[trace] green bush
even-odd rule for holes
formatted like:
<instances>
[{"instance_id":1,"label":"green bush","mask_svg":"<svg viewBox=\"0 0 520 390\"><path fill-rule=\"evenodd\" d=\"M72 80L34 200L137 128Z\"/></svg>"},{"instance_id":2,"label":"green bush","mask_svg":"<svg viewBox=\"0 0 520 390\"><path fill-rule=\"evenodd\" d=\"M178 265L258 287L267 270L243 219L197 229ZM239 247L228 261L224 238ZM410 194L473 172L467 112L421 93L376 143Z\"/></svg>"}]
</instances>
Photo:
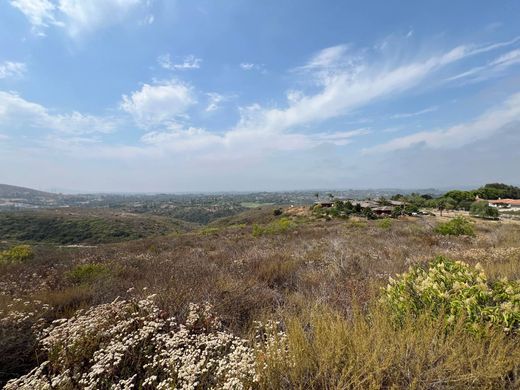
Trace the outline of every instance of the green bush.
<instances>
[{"instance_id":1,"label":"green bush","mask_svg":"<svg viewBox=\"0 0 520 390\"><path fill-rule=\"evenodd\" d=\"M77 284L89 284L95 282L95 281L109 276L110 272L107 266L103 264L97 263L91 263L87 264L82 264L77 266L73 269L67 273L67 277L72 283Z\"/></svg>"},{"instance_id":2,"label":"green bush","mask_svg":"<svg viewBox=\"0 0 520 390\"><path fill-rule=\"evenodd\" d=\"M436 228L435 227L435 232L444 235L450 235L457 236L462 235L471 236L475 236L474 227L471 221L461 216L458 216L447 222L438 224Z\"/></svg>"},{"instance_id":3,"label":"green bush","mask_svg":"<svg viewBox=\"0 0 520 390\"><path fill-rule=\"evenodd\" d=\"M34 255L32 248L28 245L18 245L6 250L0 252L0 264L19 263L23 262L33 257Z\"/></svg>"},{"instance_id":4,"label":"green bush","mask_svg":"<svg viewBox=\"0 0 520 390\"><path fill-rule=\"evenodd\" d=\"M388 218L384 218L377 223L380 228L385 229L389 229L392 225L392 220Z\"/></svg>"},{"instance_id":5,"label":"green bush","mask_svg":"<svg viewBox=\"0 0 520 390\"><path fill-rule=\"evenodd\" d=\"M282 217L282 218L272 222L267 225L263 226L256 224L253 225L252 232L253 236L257 236L269 234L278 234L283 233L287 231L295 226L294 222L287 218Z\"/></svg>"},{"instance_id":6,"label":"green bush","mask_svg":"<svg viewBox=\"0 0 520 390\"><path fill-rule=\"evenodd\" d=\"M499 212L497 208L489 206L488 202L484 201L478 201L471 204L470 209L470 214L479 217L489 219L499 219Z\"/></svg>"},{"instance_id":7,"label":"green bush","mask_svg":"<svg viewBox=\"0 0 520 390\"><path fill-rule=\"evenodd\" d=\"M471 331L477 332L493 325L502 327L504 331L518 333L520 329L520 282L516 281L501 280L493 283L488 282L486 275L480 265L473 267L465 263L442 257L438 257L425 269L418 266L410 268L408 272L398 276L397 280L391 279L383 294L383 302L388 305L398 322L410 317L430 313L433 318L444 316L447 326L461 320L465 321Z\"/></svg>"}]
</instances>

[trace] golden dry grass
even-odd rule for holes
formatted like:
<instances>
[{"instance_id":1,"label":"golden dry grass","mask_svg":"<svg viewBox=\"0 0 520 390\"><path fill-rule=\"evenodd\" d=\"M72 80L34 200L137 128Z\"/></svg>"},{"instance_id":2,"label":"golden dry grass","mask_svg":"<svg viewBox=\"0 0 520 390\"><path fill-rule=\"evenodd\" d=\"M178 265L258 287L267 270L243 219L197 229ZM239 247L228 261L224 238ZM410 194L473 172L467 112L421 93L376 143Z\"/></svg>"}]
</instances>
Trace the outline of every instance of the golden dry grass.
<instances>
[{"instance_id":1,"label":"golden dry grass","mask_svg":"<svg viewBox=\"0 0 520 390\"><path fill-rule=\"evenodd\" d=\"M273 388L514 388L519 386L517 372L520 361L518 340L494 333L485 340L476 340L460 330L444 336L439 323L411 322L396 330L383 313L373 307L380 289L390 277L405 271L410 265L427 262L437 255L444 255L474 264L480 261L490 278L520 279L520 224L476 221L476 237L441 236L435 233L436 218L405 218L382 228L378 221L350 220L316 221L301 215L291 217L295 225L286 231L253 236L253 221L246 218L237 225L235 220L215 225L213 229L89 248L67 248L35 247L35 257L24 263L0 267L0 311L9 312L15 299L31 302L38 301L52 305L49 309L38 311L21 327L1 328L13 340L28 340L18 348L0 342L0 367L18 356L18 362L0 380L21 374L36 361L36 351L30 331L31 325L40 319L47 323L57 318L72 315L76 309L113 301L117 297L126 297L129 289L156 294L160 308L181 319L185 317L189 303L210 302L228 330L244 337L250 336L254 320L276 319L285 323L294 360L268 362L260 387ZM82 264L101 264L106 271L99 279L91 278L79 283L68 275ZM264 226L273 222L268 216L259 223ZM31 305L19 310L30 310Z\"/></svg>"}]
</instances>

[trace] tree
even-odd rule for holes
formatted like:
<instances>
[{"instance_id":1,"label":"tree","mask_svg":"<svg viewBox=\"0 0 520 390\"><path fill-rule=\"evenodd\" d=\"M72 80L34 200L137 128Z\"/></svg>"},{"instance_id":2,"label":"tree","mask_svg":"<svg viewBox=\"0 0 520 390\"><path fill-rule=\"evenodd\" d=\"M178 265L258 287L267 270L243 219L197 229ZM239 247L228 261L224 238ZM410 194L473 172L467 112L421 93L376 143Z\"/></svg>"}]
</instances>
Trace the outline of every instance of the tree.
<instances>
[{"instance_id":1,"label":"tree","mask_svg":"<svg viewBox=\"0 0 520 390\"><path fill-rule=\"evenodd\" d=\"M316 197L317 201L319 200L319 193L317 192L313 195Z\"/></svg>"},{"instance_id":2,"label":"tree","mask_svg":"<svg viewBox=\"0 0 520 390\"><path fill-rule=\"evenodd\" d=\"M442 199L437 202L437 207L440 213L441 218L442 217L442 213L446 208L446 203L447 203L445 199Z\"/></svg>"},{"instance_id":3,"label":"tree","mask_svg":"<svg viewBox=\"0 0 520 390\"><path fill-rule=\"evenodd\" d=\"M499 212L497 208L489 206L488 202L484 201L477 201L472 204L470 208L470 214L478 217L492 219L498 219L499 215Z\"/></svg>"}]
</instances>

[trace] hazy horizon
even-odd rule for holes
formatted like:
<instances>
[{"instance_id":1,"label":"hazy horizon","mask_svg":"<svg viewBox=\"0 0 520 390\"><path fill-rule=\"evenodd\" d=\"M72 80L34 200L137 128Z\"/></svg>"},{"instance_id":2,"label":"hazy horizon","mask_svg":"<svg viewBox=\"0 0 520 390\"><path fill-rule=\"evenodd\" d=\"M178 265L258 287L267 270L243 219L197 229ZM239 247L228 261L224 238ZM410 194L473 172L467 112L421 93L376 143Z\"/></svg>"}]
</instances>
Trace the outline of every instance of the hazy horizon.
<instances>
[{"instance_id":1,"label":"hazy horizon","mask_svg":"<svg viewBox=\"0 0 520 390\"><path fill-rule=\"evenodd\" d=\"M0 168L0 183L47 190L55 188L78 192L135 193L200 193L282 191L343 188L368 189L472 188L494 181L519 185L520 144L520 2L485 3L468 1L431 3L408 1L367 2L315 1L286 2L139 0L11 0L0 2Z\"/></svg>"}]
</instances>

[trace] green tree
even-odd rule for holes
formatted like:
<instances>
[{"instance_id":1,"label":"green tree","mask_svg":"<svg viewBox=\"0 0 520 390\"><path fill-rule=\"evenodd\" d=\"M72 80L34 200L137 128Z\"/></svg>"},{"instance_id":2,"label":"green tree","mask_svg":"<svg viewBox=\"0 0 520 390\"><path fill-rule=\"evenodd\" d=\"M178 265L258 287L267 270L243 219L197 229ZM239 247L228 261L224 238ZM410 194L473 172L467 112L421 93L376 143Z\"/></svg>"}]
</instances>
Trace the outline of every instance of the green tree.
<instances>
[{"instance_id":1,"label":"green tree","mask_svg":"<svg viewBox=\"0 0 520 390\"><path fill-rule=\"evenodd\" d=\"M484 201L477 201L472 204L470 208L470 214L477 217L493 219L498 219L499 215L499 212L497 208L489 206L488 202Z\"/></svg>"}]
</instances>

